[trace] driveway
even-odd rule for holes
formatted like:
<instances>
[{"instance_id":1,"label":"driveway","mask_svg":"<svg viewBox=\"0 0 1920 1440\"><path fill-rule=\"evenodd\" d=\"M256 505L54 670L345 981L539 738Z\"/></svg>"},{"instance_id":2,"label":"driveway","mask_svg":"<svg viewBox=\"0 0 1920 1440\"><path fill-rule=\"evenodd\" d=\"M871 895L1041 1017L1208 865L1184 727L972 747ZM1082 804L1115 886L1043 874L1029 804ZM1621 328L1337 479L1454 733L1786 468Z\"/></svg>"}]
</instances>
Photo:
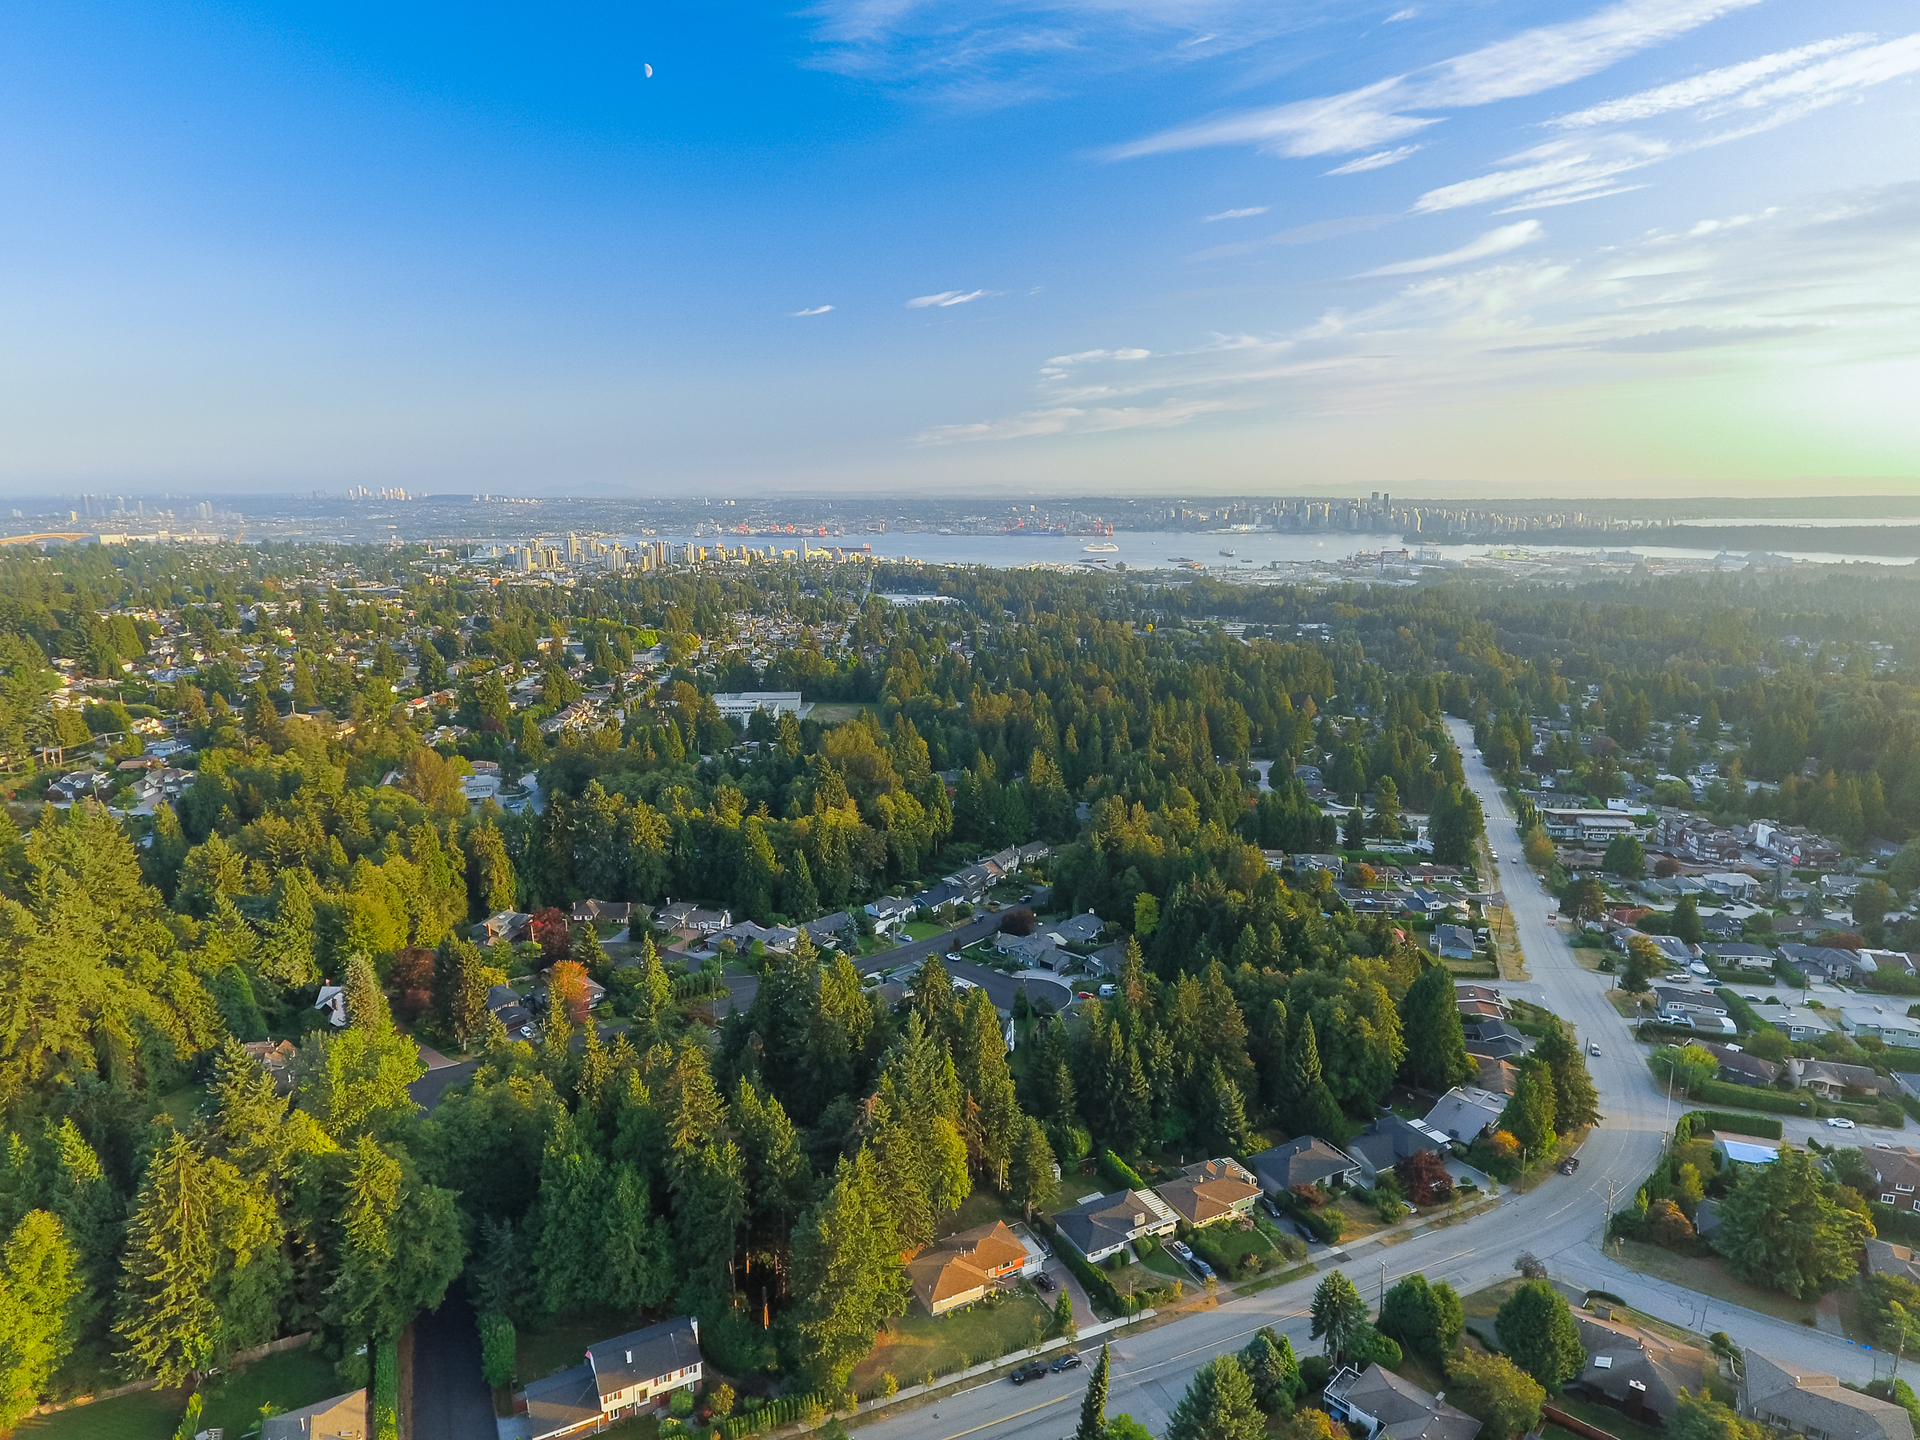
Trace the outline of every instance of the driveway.
<instances>
[{"instance_id":1,"label":"driveway","mask_svg":"<svg viewBox=\"0 0 1920 1440\"><path fill-rule=\"evenodd\" d=\"M491 1394L482 1378L480 1345L474 1315L461 1281L454 1283L438 1311L420 1316L414 1323L412 1440L489 1440L497 1434Z\"/></svg>"}]
</instances>

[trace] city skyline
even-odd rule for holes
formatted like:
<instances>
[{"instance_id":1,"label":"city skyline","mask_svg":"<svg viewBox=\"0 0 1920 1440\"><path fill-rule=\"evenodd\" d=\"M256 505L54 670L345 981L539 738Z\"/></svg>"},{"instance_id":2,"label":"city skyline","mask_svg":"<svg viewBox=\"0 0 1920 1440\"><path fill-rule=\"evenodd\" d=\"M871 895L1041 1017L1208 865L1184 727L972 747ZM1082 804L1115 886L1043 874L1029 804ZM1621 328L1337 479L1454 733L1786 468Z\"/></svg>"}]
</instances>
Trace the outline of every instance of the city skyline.
<instances>
[{"instance_id":1,"label":"city skyline","mask_svg":"<svg viewBox=\"0 0 1920 1440\"><path fill-rule=\"evenodd\" d=\"M1062 2L1016 6L822 4L796 15L643 17L588 7L530 25L506 9L416 12L404 26L351 6L318 19L287 8L77 7L23 17L6 128L21 222L0 248L16 301L8 375L6 493L300 494L316 486L551 495L926 491L988 495L1366 492L1424 496L1789 494L1813 481L1847 494L1909 493L1920 476L1920 424L1912 417L1916 156L1887 138L1913 129L1920 40L1867 3L1810 13L1756 0L1314 8Z\"/></svg>"}]
</instances>

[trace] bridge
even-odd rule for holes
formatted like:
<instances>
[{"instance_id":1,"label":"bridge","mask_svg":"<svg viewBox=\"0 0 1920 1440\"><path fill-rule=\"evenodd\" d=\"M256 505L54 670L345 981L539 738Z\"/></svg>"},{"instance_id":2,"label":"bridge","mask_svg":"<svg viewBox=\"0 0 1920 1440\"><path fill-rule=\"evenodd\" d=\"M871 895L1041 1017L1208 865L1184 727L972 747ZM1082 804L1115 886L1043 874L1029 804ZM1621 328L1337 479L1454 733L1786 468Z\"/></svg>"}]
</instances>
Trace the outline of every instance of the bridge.
<instances>
[{"instance_id":1,"label":"bridge","mask_svg":"<svg viewBox=\"0 0 1920 1440\"><path fill-rule=\"evenodd\" d=\"M25 535L0 537L0 545L29 544L48 541L56 541L76 543L93 538L97 532L43 532Z\"/></svg>"}]
</instances>

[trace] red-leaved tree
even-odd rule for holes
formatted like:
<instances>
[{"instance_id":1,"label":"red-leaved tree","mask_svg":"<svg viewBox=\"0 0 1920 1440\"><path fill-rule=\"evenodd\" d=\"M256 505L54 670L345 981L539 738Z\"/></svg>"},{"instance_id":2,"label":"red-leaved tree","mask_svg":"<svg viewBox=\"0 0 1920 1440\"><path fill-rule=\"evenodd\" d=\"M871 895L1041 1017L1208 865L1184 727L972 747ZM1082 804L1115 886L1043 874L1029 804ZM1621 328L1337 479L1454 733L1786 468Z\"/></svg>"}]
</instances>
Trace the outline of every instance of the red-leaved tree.
<instances>
[{"instance_id":1,"label":"red-leaved tree","mask_svg":"<svg viewBox=\"0 0 1920 1440\"><path fill-rule=\"evenodd\" d=\"M589 1004L586 970L580 963L563 959L553 966L549 975L549 997L552 1014L563 1016L570 1024L583 1024L588 1020Z\"/></svg>"}]
</instances>

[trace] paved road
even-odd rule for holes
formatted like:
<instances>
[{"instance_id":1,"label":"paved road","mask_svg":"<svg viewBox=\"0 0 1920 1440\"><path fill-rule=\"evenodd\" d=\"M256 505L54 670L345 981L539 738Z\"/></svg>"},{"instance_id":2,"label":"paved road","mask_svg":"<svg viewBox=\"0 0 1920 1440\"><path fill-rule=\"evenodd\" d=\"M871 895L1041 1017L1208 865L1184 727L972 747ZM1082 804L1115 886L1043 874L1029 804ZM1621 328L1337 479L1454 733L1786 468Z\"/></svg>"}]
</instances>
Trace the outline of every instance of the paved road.
<instances>
[{"instance_id":1,"label":"paved road","mask_svg":"<svg viewBox=\"0 0 1920 1440\"><path fill-rule=\"evenodd\" d=\"M412 1440L491 1440L496 1431L491 1395L482 1378L480 1348L474 1315L461 1281L455 1283L438 1311L420 1316L414 1325Z\"/></svg>"},{"instance_id":2,"label":"paved road","mask_svg":"<svg viewBox=\"0 0 1920 1440\"><path fill-rule=\"evenodd\" d=\"M1463 1293L1511 1277L1514 1256L1525 1248L1546 1261L1555 1276L1618 1294L1635 1308L1701 1332L1724 1330L1735 1340L1859 1382L1872 1377L1871 1356L1842 1339L1761 1316L1629 1271L1600 1253L1611 1180L1622 1197L1635 1191L1661 1153L1667 1101L1655 1087L1625 1024L1603 996L1605 978L1580 969L1566 941L1546 920L1551 904L1533 874L1520 864L1521 841L1503 794L1473 753L1470 728L1450 721L1472 787L1481 798L1492 848L1512 857L1506 892L1532 981L1509 988L1535 998L1574 1024L1582 1039L1599 1039L1604 1055L1588 1060L1606 1115L1583 1147L1577 1177L1551 1177L1526 1196L1509 1196L1491 1213L1388 1246L1356 1243L1338 1265L1371 1300L1386 1285L1415 1270L1450 1282ZM1318 1275L1141 1333L1123 1332L1115 1344L1109 1413L1129 1412L1159 1434L1197 1367L1224 1350L1239 1347L1264 1324L1289 1335L1299 1353L1313 1353L1306 1311ZM998 1380L864 1427L865 1440L952 1440L975 1434L986 1440L1055 1440L1072 1430L1085 1381L1072 1372L1017 1388Z\"/></svg>"}]
</instances>

